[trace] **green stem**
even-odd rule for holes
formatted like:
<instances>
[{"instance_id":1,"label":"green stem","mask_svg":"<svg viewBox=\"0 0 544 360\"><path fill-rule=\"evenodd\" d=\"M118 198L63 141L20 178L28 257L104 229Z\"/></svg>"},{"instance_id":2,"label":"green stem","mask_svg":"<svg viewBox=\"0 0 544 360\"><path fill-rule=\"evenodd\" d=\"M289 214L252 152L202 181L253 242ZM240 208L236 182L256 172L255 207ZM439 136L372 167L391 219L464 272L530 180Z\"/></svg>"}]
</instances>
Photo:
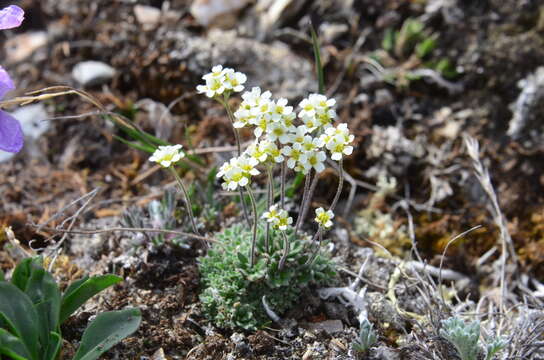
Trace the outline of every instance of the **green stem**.
<instances>
[{"instance_id":1,"label":"green stem","mask_svg":"<svg viewBox=\"0 0 544 360\"><path fill-rule=\"evenodd\" d=\"M280 271L284 269L283 268L284 266L290 251L290 243L287 236L284 231L280 231L283 237L284 243L284 251L279 263L278 268Z\"/></svg>"},{"instance_id":2,"label":"green stem","mask_svg":"<svg viewBox=\"0 0 544 360\"><path fill-rule=\"evenodd\" d=\"M254 195L249 184L247 186L246 184L246 189L250 198L253 210L254 219L253 226L253 234L250 255L250 263L252 267L255 263L255 253L257 237L257 222L258 220L257 207Z\"/></svg>"},{"instance_id":3,"label":"green stem","mask_svg":"<svg viewBox=\"0 0 544 360\"><path fill-rule=\"evenodd\" d=\"M193 230L196 235L200 235L200 234L197 228L192 208L192 205L187 191L184 185L182 180L179 175L174 168L175 167L169 167L169 168L171 172L174 176L178 184L184 195L185 199L186 207L192 226Z\"/></svg>"}]
</instances>

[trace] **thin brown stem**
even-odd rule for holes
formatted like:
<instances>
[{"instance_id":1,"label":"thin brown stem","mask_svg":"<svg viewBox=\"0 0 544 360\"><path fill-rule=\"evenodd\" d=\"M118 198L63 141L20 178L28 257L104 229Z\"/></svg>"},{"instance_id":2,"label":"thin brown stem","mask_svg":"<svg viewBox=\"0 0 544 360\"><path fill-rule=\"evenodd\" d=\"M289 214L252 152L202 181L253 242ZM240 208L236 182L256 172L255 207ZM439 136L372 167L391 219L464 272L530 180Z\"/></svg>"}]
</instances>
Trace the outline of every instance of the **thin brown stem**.
<instances>
[{"instance_id":1,"label":"thin brown stem","mask_svg":"<svg viewBox=\"0 0 544 360\"><path fill-rule=\"evenodd\" d=\"M315 246L315 250L305 263L305 265L309 265L314 261L318 254L322 242L323 234L323 228L320 226L318 230L312 239L312 244L316 245Z\"/></svg>"},{"instance_id":2,"label":"thin brown stem","mask_svg":"<svg viewBox=\"0 0 544 360\"><path fill-rule=\"evenodd\" d=\"M250 263L252 267L255 263L255 255L257 236L257 222L258 220L257 207L254 195L251 189L250 185L246 185L246 189L250 198L250 200L252 205L254 217L253 228L253 234L251 247L250 254Z\"/></svg>"},{"instance_id":3,"label":"thin brown stem","mask_svg":"<svg viewBox=\"0 0 544 360\"><path fill-rule=\"evenodd\" d=\"M290 251L290 243L287 236L284 231L280 231L282 235L284 242L284 251L279 263L278 268L280 271L282 270L284 266Z\"/></svg>"},{"instance_id":4,"label":"thin brown stem","mask_svg":"<svg viewBox=\"0 0 544 360\"><path fill-rule=\"evenodd\" d=\"M281 163L280 185L280 200L281 208L284 209L285 207L285 195L286 167L286 163L285 161Z\"/></svg>"},{"instance_id":5,"label":"thin brown stem","mask_svg":"<svg viewBox=\"0 0 544 360\"><path fill-rule=\"evenodd\" d=\"M308 192L310 188L311 180L311 171L306 175L305 180L305 182L303 192L303 194L299 210L299 214L295 227L295 234L297 234L301 223L301 216L305 203Z\"/></svg>"},{"instance_id":6,"label":"thin brown stem","mask_svg":"<svg viewBox=\"0 0 544 360\"><path fill-rule=\"evenodd\" d=\"M216 98L224 107L226 111L232 126L235 138L238 158L241 155L241 145L240 136L237 128L234 127L234 123L235 121L233 112L228 103L228 96L225 95L224 99ZM243 189L239 187L240 201L242 206L245 219L249 227L251 224L249 214L245 200Z\"/></svg>"},{"instance_id":7,"label":"thin brown stem","mask_svg":"<svg viewBox=\"0 0 544 360\"><path fill-rule=\"evenodd\" d=\"M311 204L311 200L319 179L319 175L320 174L316 173L313 179L309 189L305 203L302 210L302 213L299 218L300 223L299 226L303 223L308 213Z\"/></svg>"},{"instance_id":8,"label":"thin brown stem","mask_svg":"<svg viewBox=\"0 0 544 360\"><path fill-rule=\"evenodd\" d=\"M269 210L273 203L274 199L274 184L272 170L271 166L268 166L267 169L268 182L267 187L267 211ZM270 225L267 221L266 227L265 242L265 248L268 254L269 251L270 231Z\"/></svg>"},{"instance_id":9,"label":"thin brown stem","mask_svg":"<svg viewBox=\"0 0 544 360\"><path fill-rule=\"evenodd\" d=\"M339 181L337 191L329 209L332 211L334 211L340 197L342 190L344 181L343 160L344 159L340 159L339 162L338 166L339 176Z\"/></svg>"}]
</instances>

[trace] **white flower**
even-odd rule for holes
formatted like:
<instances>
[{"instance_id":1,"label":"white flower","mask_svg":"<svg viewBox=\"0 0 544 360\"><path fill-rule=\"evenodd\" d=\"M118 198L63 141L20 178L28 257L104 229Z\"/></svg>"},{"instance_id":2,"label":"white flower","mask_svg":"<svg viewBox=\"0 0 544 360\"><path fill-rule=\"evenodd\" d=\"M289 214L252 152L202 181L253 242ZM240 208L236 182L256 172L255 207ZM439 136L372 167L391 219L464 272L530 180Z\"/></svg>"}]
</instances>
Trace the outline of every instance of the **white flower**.
<instances>
[{"instance_id":1,"label":"white flower","mask_svg":"<svg viewBox=\"0 0 544 360\"><path fill-rule=\"evenodd\" d=\"M245 186L249 184L249 179L246 174L243 170L237 167L233 167L227 171L223 178L224 182L222 186L224 190L231 190L231 191L235 190L239 187Z\"/></svg>"},{"instance_id":2,"label":"white flower","mask_svg":"<svg viewBox=\"0 0 544 360\"><path fill-rule=\"evenodd\" d=\"M235 112L234 113L235 121L232 125L236 128L242 128L248 125L253 121L253 117L247 109L241 107Z\"/></svg>"},{"instance_id":3,"label":"white flower","mask_svg":"<svg viewBox=\"0 0 544 360\"><path fill-rule=\"evenodd\" d=\"M315 116L313 116L303 115L305 116L301 117L303 123L307 133L308 132L310 133L317 129L319 125Z\"/></svg>"},{"instance_id":4,"label":"white flower","mask_svg":"<svg viewBox=\"0 0 544 360\"><path fill-rule=\"evenodd\" d=\"M351 155L353 151L353 146L349 145L354 141L354 135L350 134L347 124L343 123L336 127L331 127L325 130L325 134L320 137L321 141L325 144L325 146L331 153L331 158L337 161L341 159L343 155Z\"/></svg>"},{"instance_id":5,"label":"white flower","mask_svg":"<svg viewBox=\"0 0 544 360\"><path fill-rule=\"evenodd\" d=\"M149 159L150 161L159 163L162 166L166 168L177 162L182 159L186 155L180 151L183 145L169 145L167 146L159 146L152 155Z\"/></svg>"},{"instance_id":6,"label":"white flower","mask_svg":"<svg viewBox=\"0 0 544 360\"><path fill-rule=\"evenodd\" d=\"M272 122L272 123L268 125L267 130L268 140L270 141L274 141L279 140L280 144L285 144L289 142L290 138L289 131L288 133L288 128L284 126L285 125L280 122Z\"/></svg>"},{"instance_id":7,"label":"white flower","mask_svg":"<svg viewBox=\"0 0 544 360\"><path fill-rule=\"evenodd\" d=\"M240 72L236 72L232 69L225 69L224 72L225 77L224 84L225 88L231 90L235 92L240 92L244 90L243 84L247 81L247 76Z\"/></svg>"},{"instance_id":8,"label":"white flower","mask_svg":"<svg viewBox=\"0 0 544 360\"><path fill-rule=\"evenodd\" d=\"M313 138L313 137L309 135L305 135L303 140L300 144L301 148L304 152L312 152L322 147L323 143L321 139L316 137L317 138Z\"/></svg>"},{"instance_id":9,"label":"white flower","mask_svg":"<svg viewBox=\"0 0 544 360\"><path fill-rule=\"evenodd\" d=\"M328 99L325 95L317 94L310 94L308 98L304 99L300 102L299 106L301 110L298 115L301 119L306 116L310 117L314 117L318 114L323 114L328 112L337 102L333 99Z\"/></svg>"},{"instance_id":10,"label":"white flower","mask_svg":"<svg viewBox=\"0 0 544 360\"><path fill-rule=\"evenodd\" d=\"M295 130L290 136L290 142L293 144L301 144L304 142L305 136L307 133L306 127L302 126L298 126Z\"/></svg>"},{"instance_id":11,"label":"white flower","mask_svg":"<svg viewBox=\"0 0 544 360\"><path fill-rule=\"evenodd\" d=\"M225 90L225 76L222 65L217 65L212 68L212 72L207 74L201 78L205 80L205 85L198 85L196 90L200 93L205 93L207 97L213 98L215 96L223 94Z\"/></svg>"},{"instance_id":12,"label":"white flower","mask_svg":"<svg viewBox=\"0 0 544 360\"><path fill-rule=\"evenodd\" d=\"M282 154L288 157L287 164L287 165L290 169L294 169L296 165L300 160L300 158L303 153L300 149L300 146L286 146L282 148Z\"/></svg>"},{"instance_id":13,"label":"white flower","mask_svg":"<svg viewBox=\"0 0 544 360\"><path fill-rule=\"evenodd\" d=\"M262 143L255 141L244 151L244 154L251 157L255 159L260 163L261 163L265 162L268 156L267 152Z\"/></svg>"},{"instance_id":14,"label":"white flower","mask_svg":"<svg viewBox=\"0 0 544 360\"><path fill-rule=\"evenodd\" d=\"M272 205L267 212L264 212L262 216L263 219L266 219L267 222L272 223L276 222L278 217L278 205Z\"/></svg>"},{"instance_id":15,"label":"white flower","mask_svg":"<svg viewBox=\"0 0 544 360\"><path fill-rule=\"evenodd\" d=\"M284 231L293 223L293 221L292 217L289 217L287 211L283 209L282 209L278 211L277 221L273 223L273 226L277 229Z\"/></svg>"},{"instance_id":16,"label":"white flower","mask_svg":"<svg viewBox=\"0 0 544 360\"><path fill-rule=\"evenodd\" d=\"M336 112L333 110L328 110L328 111L321 113L316 114L315 118L318 126L324 129L330 128L332 126L332 122L335 117L336 119Z\"/></svg>"},{"instance_id":17,"label":"white flower","mask_svg":"<svg viewBox=\"0 0 544 360\"><path fill-rule=\"evenodd\" d=\"M287 106L288 101L284 98L281 98L272 104L271 113L272 117L272 121L280 121L285 117L290 115L293 114L293 107L291 106Z\"/></svg>"},{"instance_id":18,"label":"white flower","mask_svg":"<svg viewBox=\"0 0 544 360\"><path fill-rule=\"evenodd\" d=\"M260 87L254 87L250 90L252 91L246 91L243 95L242 93L242 98L245 104L251 108L260 106L263 102L270 102L271 93L270 91L266 91L262 94Z\"/></svg>"},{"instance_id":19,"label":"white flower","mask_svg":"<svg viewBox=\"0 0 544 360\"><path fill-rule=\"evenodd\" d=\"M284 157L281 152L280 150L275 143L267 140L265 140L261 142L262 149L266 152L266 153L271 160L277 163L280 163L284 161Z\"/></svg>"},{"instance_id":20,"label":"white flower","mask_svg":"<svg viewBox=\"0 0 544 360\"><path fill-rule=\"evenodd\" d=\"M353 146L347 145L344 138L340 135L336 135L332 140L327 143L326 147L331 153L331 159L338 161L342 159L343 155L351 155L353 151Z\"/></svg>"},{"instance_id":21,"label":"white flower","mask_svg":"<svg viewBox=\"0 0 544 360\"><path fill-rule=\"evenodd\" d=\"M334 218L334 213L330 210L325 211L322 207L315 209L316 216L314 220L316 221L319 226L325 228L323 229L328 229L332 227L333 223L330 219Z\"/></svg>"},{"instance_id":22,"label":"white flower","mask_svg":"<svg viewBox=\"0 0 544 360\"><path fill-rule=\"evenodd\" d=\"M289 132L295 132L297 131L297 127L294 126L294 122L296 118L296 114L292 112L291 113L283 116L281 120L282 121L284 126L288 129Z\"/></svg>"},{"instance_id":23,"label":"white flower","mask_svg":"<svg viewBox=\"0 0 544 360\"><path fill-rule=\"evenodd\" d=\"M197 88L198 93L205 93L207 97L212 98L218 95L220 95L224 93L225 89L224 84L222 79L215 78L211 78L207 80L205 85L198 85Z\"/></svg>"},{"instance_id":24,"label":"white flower","mask_svg":"<svg viewBox=\"0 0 544 360\"><path fill-rule=\"evenodd\" d=\"M312 168L318 173L322 172L325 168L324 163L326 159L326 155L324 151L314 151L310 152L307 152L301 155L299 163L301 167L301 171L306 175Z\"/></svg>"},{"instance_id":25,"label":"white flower","mask_svg":"<svg viewBox=\"0 0 544 360\"><path fill-rule=\"evenodd\" d=\"M224 182L222 185L225 190L236 190L240 186L247 186L251 177L260 174L260 173L255 167L259 162L255 159L244 154L237 158L233 158L227 163L223 164L217 176L223 177Z\"/></svg>"},{"instance_id":26,"label":"white flower","mask_svg":"<svg viewBox=\"0 0 544 360\"><path fill-rule=\"evenodd\" d=\"M284 231L293 223L293 219L289 216L287 211L283 209L278 209L278 205L272 205L267 212L266 211L261 218L266 219L267 222L271 223L274 228L279 230Z\"/></svg>"},{"instance_id":27,"label":"white flower","mask_svg":"<svg viewBox=\"0 0 544 360\"><path fill-rule=\"evenodd\" d=\"M251 125L255 125L254 134L256 138L260 138L267 130L269 124L269 120L264 116L255 116L251 115L253 116L250 120Z\"/></svg>"}]
</instances>

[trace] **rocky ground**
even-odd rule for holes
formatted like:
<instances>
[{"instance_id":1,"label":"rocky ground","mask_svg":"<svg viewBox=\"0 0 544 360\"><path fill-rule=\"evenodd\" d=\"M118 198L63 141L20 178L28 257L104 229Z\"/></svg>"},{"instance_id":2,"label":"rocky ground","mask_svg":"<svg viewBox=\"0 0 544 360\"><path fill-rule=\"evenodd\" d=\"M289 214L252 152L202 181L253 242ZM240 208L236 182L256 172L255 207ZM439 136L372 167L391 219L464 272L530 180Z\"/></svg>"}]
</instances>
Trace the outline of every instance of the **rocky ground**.
<instances>
[{"instance_id":1,"label":"rocky ground","mask_svg":"<svg viewBox=\"0 0 544 360\"><path fill-rule=\"evenodd\" d=\"M28 17L22 28L3 34L2 62L18 84L14 96L56 85L67 85L86 90L108 110L125 115L148 132L198 151L204 163L184 175L212 194L204 200L212 211L201 218L209 235L240 218L235 205L206 174L228 158L234 140L230 124L221 107L195 92L201 76L218 63L248 74L248 87L259 85L295 103L317 88L309 26L312 22L320 37L327 95L336 98L339 117L356 134L356 149L345 165L348 175L335 230L330 232L331 248L339 267L336 290L308 289L295 310L282 315L282 322L256 332L235 332L216 328L203 317L199 304L200 284L197 257L205 252L200 243L184 238L157 246L146 237L129 232L72 234L65 239L64 259L58 262L56 275L65 282L84 273L114 272L126 280L98 297L62 329L69 343L63 356L68 358L90 316L98 310L118 309L128 305L141 307L144 321L138 332L107 353L110 359L397 359L453 359L455 352L439 334L440 320L459 312L495 308L499 305L502 240L506 243L507 306L525 310L503 313L510 344L503 358L543 359L542 339L544 284L544 183L542 138L544 107L544 2L535 0L307 1L229 1L226 11L214 16L217 1L180 0L116 1L25 0L0 2L0 7L14 2L25 8ZM97 108L77 96L69 95L10 110L23 122L27 140L24 151L14 157L0 153L0 228L10 227L26 251L48 249L63 236L53 229L78 212L72 230L123 227L123 216L162 197L175 183L147 161L147 155L115 140L111 134L120 134L106 118L97 115ZM356 354L351 347L358 336L359 316L364 310L378 333L378 342L367 354ZM338 177L332 170L322 174L313 206L330 203ZM22 256L0 235L0 267L7 272ZM479 141L479 161L489 172L491 183L477 176L478 160L471 156L465 143L467 135ZM82 212L83 199L70 206L71 202L99 188ZM487 331L495 331L493 316L483 318ZM363 302L350 301L347 289L359 295ZM47 224L38 230L31 224Z\"/></svg>"}]
</instances>

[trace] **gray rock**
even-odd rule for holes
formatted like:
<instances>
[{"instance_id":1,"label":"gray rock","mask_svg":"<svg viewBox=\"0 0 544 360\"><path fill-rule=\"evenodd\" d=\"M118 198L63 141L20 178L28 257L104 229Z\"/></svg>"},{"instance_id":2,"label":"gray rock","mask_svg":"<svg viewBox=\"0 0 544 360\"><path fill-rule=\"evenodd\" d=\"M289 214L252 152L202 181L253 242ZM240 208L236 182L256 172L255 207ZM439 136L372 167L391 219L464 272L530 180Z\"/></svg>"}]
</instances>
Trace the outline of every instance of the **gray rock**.
<instances>
[{"instance_id":1,"label":"gray rock","mask_svg":"<svg viewBox=\"0 0 544 360\"><path fill-rule=\"evenodd\" d=\"M83 86L90 86L103 84L108 82L112 79L116 72L114 68L107 64L102 62L94 61L84 61L76 64L72 71L72 76L77 82Z\"/></svg>"}]
</instances>

